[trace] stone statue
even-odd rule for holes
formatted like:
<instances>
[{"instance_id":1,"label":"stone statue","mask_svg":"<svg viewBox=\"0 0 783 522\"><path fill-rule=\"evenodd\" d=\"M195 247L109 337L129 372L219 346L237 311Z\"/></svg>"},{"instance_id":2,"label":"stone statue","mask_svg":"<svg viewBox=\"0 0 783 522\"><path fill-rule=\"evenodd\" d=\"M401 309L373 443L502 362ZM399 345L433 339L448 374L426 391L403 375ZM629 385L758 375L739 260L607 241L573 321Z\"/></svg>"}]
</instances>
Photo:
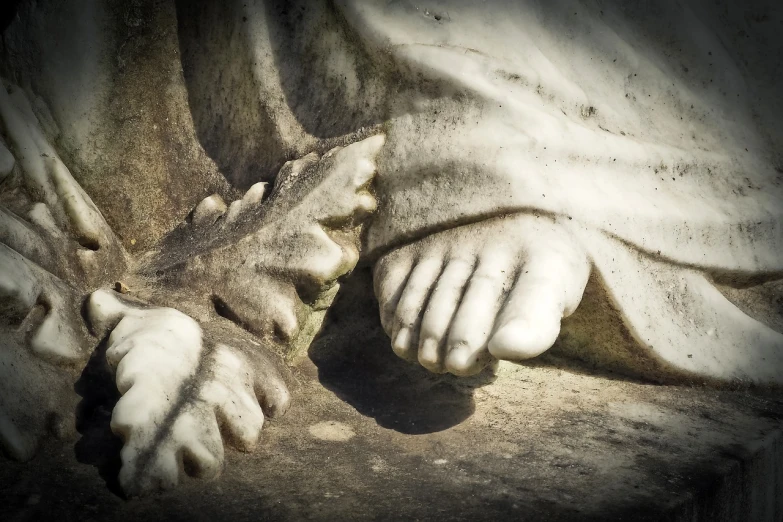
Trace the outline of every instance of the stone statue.
<instances>
[{"instance_id":1,"label":"stone statue","mask_svg":"<svg viewBox=\"0 0 783 522\"><path fill-rule=\"evenodd\" d=\"M4 35L0 97L0 292L3 296L0 362L0 447L15 459L29 459L45 433L68 434L73 382L92 355L106 361L122 397L112 413L112 430L123 439L121 485L129 496L174 486L183 473L212 477L222 468L224 439L247 450L258 440L265 416L284 412L289 402L286 368L315 337L343 278L359 263L372 264L381 321L396 353L434 372L473 375L495 360L524 361L550 349L653 380L776 385L783 383L783 285L783 158L779 72L767 67L750 36L725 44L735 18L700 3L661 2L656 17L637 4L491 1L380 2L376 0L204 2L68 2L46 7L23 3ZM60 23L81 28L77 37L56 32Z\"/></svg>"},{"instance_id":2,"label":"stone statue","mask_svg":"<svg viewBox=\"0 0 783 522\"><path fill-rule=\"evenodd\" d=\"M3 144L7 210L3 208L0 285L4 300L2 415L0 419L0 443L9 456L22 460L31 459L38 441L53 424L64 436L68 429L66 406L77 375L101 339L105 339L105 358L114 373L121 398L113 410L111 428L124 442L120 483L128 496L175 486L185 462L196 476L215 476L223 466L223 437L242 449L250 449L257 443L265 416L285 412L290 398L276 353L296 356L296 349L310 343L338 289L338 278L352 270L359 258L357 226L375 206L375 199L365 190L375 171L374 158L385 139L378 135L320 156L313 154L286 164L279 174L271 195L264 201L265 183L256 184L228 207L216 196L208 197L193 210L191 219L172 232L157 248L131 261L89 197L79 186L47 140L26 96L18 87L4 85L0 92L0 113L13 155ZM113 290L99 289L83 299L90 289L122 276Z\"/></svg>"},{"instance_id":3,"label":"stone statue","mask_svg":"<svg viewBox=\"0 0 783 522\"><path fill-rule=\"evenodd\" d=\"M667 380L673 379L780 383L781 335L781 98L770 87L780 81L754 50L759 44L742 37L724 44L723 35L734 35L734 16L699 3L664 2L655 16L620 1L573 8L569 2L415 2L336 1L329 5L308 2L237 3L234 7L179 6L184 69L192 101L212 112L194 110L197 127L203 128L202 143L218 161L226 157L225 143L239 141L243 125L220 103L223 91L256 93L265 128L279 148L306 151L320 140L380 123L388 137L379 162L377 214L370 224L364 249L367 260L373 261L381 319L398 355L418 361L433 371L474 374L493 358L522 361L550 348L558 337L562 321L577 309L586 287L590 301L599 301L564 322L559 350L605 366ZM229 74L219 50L250 42L249 75ZM244 183L245 170L233 169L234 183ZM212 27L238 27L230 36Z\"/></svg>"},{"instance_id":4,"label":"stone statue","mask_svg":"<svg viewBox=\"0 0 783 522\"><path fill-rule=\"evenodd\" d=\"M390 116L387 126L388 141L379 178L383 203L369 233L368 250L377 252L428 234L428 239L388 253L375 267L376 287L386 329L398 354L416 357L427 368L460 374L476 372L491 357L516 361L534 357L555 344L562 319L575 312L590 274L622 317L624 334L595 344L597 330L606 328L606 319L569 323L563 349L599 361L654 376L779 383L783 358L779 299L769 312L751 311L738 290L765 283L778 291L783 259L781 124L758 115L758 104L779 108L781 103L742 73L743 48L724 48L719 34L693 34L692 27L720 27L728 22L706 8L665 2L660 8L679 23L665 29L667 46L660 50L637 37L651 33L633 7L617 2L570 10L568 3L498 2L441 2L422 12L402 3L344 2L343 13L371 49L390 48L401 73L429 78L428 91L403 94L410 107ZM640 26L633 38L625 32L635 25Z\"/></svg>"}]
</instances>

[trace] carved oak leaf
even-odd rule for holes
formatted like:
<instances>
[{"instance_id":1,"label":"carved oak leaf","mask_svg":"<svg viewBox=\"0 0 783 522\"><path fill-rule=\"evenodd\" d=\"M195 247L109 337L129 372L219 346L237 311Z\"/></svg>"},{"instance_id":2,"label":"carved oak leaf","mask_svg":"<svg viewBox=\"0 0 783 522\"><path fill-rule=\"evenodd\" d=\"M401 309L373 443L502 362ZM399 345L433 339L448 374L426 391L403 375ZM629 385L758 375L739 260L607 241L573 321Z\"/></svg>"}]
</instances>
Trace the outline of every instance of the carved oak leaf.
<instances>
[{"instance_id":1,"label":"carved oak leaf","mask_svg":"<svg viewBox=\"0 0 783 522\"><path fill-rule=\"evenodd\" d=\"M184 288L192 289L196 300L209 296L218 312L259 337L276 340L290 356L309 344L338 288L338 280L352 270L358 261L360 226L364 218L376 209L376 201L368 189L376 170L375 158L384 143L384 136L378 135L329 152L320 157L314 153L285 164L278 175L271 197L262 202L265 184L254 185L243 198L228 206L217 196L209 196L193 210L191 223L184 224L167 237L144 263L141 274L155 281L155 286L180 291ZM151 300L158 302L167 298L160 293Z\"/></svg>"},{"instance_id":2,"label":"carved oak leaf","mask_svg":"<svg viewBox=\"0 0 783 522\"><path fill-rule=\"evenodd\" d=\"M21 321L29 323L31 328L27 333L29 349L42 359L61 364L74 363L86 359L90 345L79 312L82 294L72 287L28 260L0 242L0 295L8 299L4 304L5 315L12 317L17 316ZM40 321L30 315L35 307L40 307Z\"/></svg>"},{"instance_id":3,"label":"carved oak leaf","mask_svg":"<svg viewBox=\"0 0 783 522\"><path fill-rule=\"evenodd\" d=\"M77 402L72 386L76 376L76 364L87 359L90 347L94 344L81 320L80 310L82 299L81 292L44 270L4 244L0 243L0 450L13 459L25 461L33 457L41 439L49 431L63 438L74 428L67 418Z\"/></svg>"},{"instance_id":4,"label":"carved oak leaf","mask_svg":"<svg viewBox=\"0 0 783 522\"><path fill-rule=\"evenodd\" d=\"M73 432L72 414L77 398L73 390L80 363L86 362L95 341L89 334L81 316L82 301L88 287L108 282L126 267L125 253L95 205L78 184L50 144L24 90L0 80L0 273L0 450L16 460L28 460L33 456L40 440L48 432L63 438ZM46 109L39 103L35 107L44 114Z\"/></svg>"},{"instance_id":5,"label":"carved oak leaf","mask_svg":"<svg viewBox=\"0 0 783 522\"><path fill-rule=\"evenodd\" d=\"M0 211L0 240L56 275L64 279L89 286L96 286L111 279L126 268L126 254L95 204L76 181L46 137L26 95L20 88L10 85L7 90L4 82L0 79L0 123L9 141L10 149L16 155L8 158L6 147L0 147L0 163L7 165L0 170L0 178L6 177L13 169L13 159L19 165L18 188L1 202L11 208Z\"/></svg>"},{"instance_id":6,"label":"carved oak leaf","mask_svg":"<svg viewBox=\"0 0 783 522\"><path fill-rule=\"evenodd\" d=\"M116 384L122 397L114 408L111 424L112 431L123 439L122 466L119 476L120 485L129 497L175 487L185 474L207 479L216 477L222 469L224 457L223 438L242 450L251 450L258 441L265 417L285 412L289 402L289 394L282 378L271 361L257 348L248 346L249 341L237 338L231 340L232 345L211 342L211 337L191 317L171 308L153 308L131 303L106 290L99 290L91 295L88 304L88 315L93 327L102 332L112 331L108 338L107 360L116 373Z\"/></svg>"}]
</instances>

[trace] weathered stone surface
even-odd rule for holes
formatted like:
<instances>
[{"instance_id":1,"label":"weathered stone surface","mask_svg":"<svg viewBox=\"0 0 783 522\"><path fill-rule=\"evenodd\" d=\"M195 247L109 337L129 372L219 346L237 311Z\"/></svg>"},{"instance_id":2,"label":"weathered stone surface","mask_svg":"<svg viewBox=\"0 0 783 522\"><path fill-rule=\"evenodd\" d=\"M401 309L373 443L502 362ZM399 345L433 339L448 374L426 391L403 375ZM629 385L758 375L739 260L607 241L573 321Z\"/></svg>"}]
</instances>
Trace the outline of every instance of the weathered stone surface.
<instances>
[{"instance_id":1,"label":"weathered stone surface","mask_svg":"<svg viewBox=\"0 0 783 522\"><path fill-rule=\"evenodd\" d=\"M194 208L190 219L144 256L131 263L98 209L72 176L48 140L24 93L15 86L0 85L0 121L20 161L11 163L15 178L0 188L0 284L3 351L0 368L0 450L16 460L30 460L45 435L67 436L74 415L72 383L89 358L105 348L108 363L116 372L116 388L123 397L113 412L112 430L124 439L123 466L119 481L127 495L142 495L175 486L184 474L213 478L223 465L223 436L247 451L256 443L266 415L284 412L290 398L272 351L283 352L291 361L310 345L339 286L339 280L357 265L361 224L377 205L369 188L376 169L374 159L385 140L382 135L285 164L267 201L263 201L264 185L256 185L228 208L218 195L208 197ZM114 285L115 291L93 289L121 277ZM118 297L132 292L135 303Z\"/></svg>"},{"instance_id":2,"label":"weathered stone surface","mask_svg":"<svg viewBox=\"0 0 783 522\"><path fill-rule=\"evenodd\" d=\"M287 415L268 424L254 454L226 451L227 466L220 479L207 485L193 481L158 497L125 502L116 496L117 444L107 437L108 410L115 399L84 399L81 436L74 445L48 445L40 456L25 466L8 462L0 469L1 513L6 518L76 520L214 519L251 520L262 518L281 520L451 519L462 520L778 520L783 512L777 488L783 478L782 444L783 406L779 398L737 391L685 386L659 386L575 366L558 367L564 362L550 359L530 367L502 364L496 378L475 377L470 380L435 375L396 358L389 348L368 294L369 272L362 270L333 309L333 321L296 371L295 398ZM95 386L97 375L83 377Z\"/></svg>"},{"instance_id":3,"label":"weathered stone surface","mask_svg":"<svg viewBox=\"0 0 783 522\"><path fill-rule=\"evenodd\" d=\"M544 213L564 222L591 259L595 278L623 322L629 346L609 347L607 361L645 375L777 384L783 335L760 320L721 296L720 285L733 291L779 278L782 242L780 173L781 103L769 86L780 82L778 68L764 65L783 50L778 33L766 21L780 17L779 8L759 1L747 7L748 17L706 2L667 2L656 10L615 1L572 9L564 4L496 0L480 5L459 0L387 5L381 2L267 2L173 2L20 8L19 21L8 28L4 67L44 96L32 103L79 173L79 178L107 214L128 248L150 247L205 195L215 193L226 202L257 182L272 179L281 162L362 138L383 126L388 139L380 160L379 211L365 238L371 258L439 230L511 214ZM118 205L103 180L120 182L130 204ZM85 29L76 37L47 29L69 21ZM508 335L504 352L511 360L526 350ZM685 310L684 317L662 327L654 317ZM531 337L552 338L550 324ZM214 206L196 212L197 223ZM640 364L623 352L641 353ZM595 335L589 330L576 332L575 338ZM687 354L680 347L689 340L693 346ZM469 320L464 328L482 329Z\"/></svg>"},{"instance_id":4,"label":"weathered stone surface","mask_svg":"<svg viewBox=\"0 0 783 522\"><path fill-rule=\"evenodd\" d=\"M223 467L223 439L248 452L258 443L265 418L286 412L290 399L284 380L258 343L243 337L214 335L214 327L203 330L196 321L175 309L151 307L123 300L111 291L100 290L91 294L86 312L94 328L107 336L106 360L113 372L120 398L112 413L111 429L124 443L121 454L122 464L118 480L126 496L136 496L172 488L177 485L185 473L202 478L214 478Z\"/></svg>"},{"instance_id":5,"label":"weathered stone surface","mask_svg":"<svg viewBox=\"0 0 783 522\"><path fill-rule=\"evenodd\" d=\"M233 199L239 194L226 181L198 143L188 107L188 95L183 82L173 2L111 0L61 3L44 6L30 2L21 2L14 22L4 32L1 72L8 79L19 78L24 88L40 96L53 123L46 135L51 139L56 138L60 153L78 181L105 215L106 220L129 251L140 252L150 247L185 218L199 200L218 192L225 199Z\"/></svg>"},{"instance_id":6,"label":"weathered stone surface","mask_svg":"<svg viewBox=\"0 0 783 522\"><path fill-rule=\"evenodd\" d=\"M429 357L417 330L428 323L426 297L447 285L463 300L441 322L455 322L441 349L447 370L464 374L466 354L492 354L494 341L496 357L512 360L543 350L530 350L530 338L553 340L553 324L563 315L556 311L508 336L501 335L509 317L528 319L527 302L536 300L551 310L555 289L533 284L521 300L514 295L526 282L497 272L505 268L523 267L545 257L504 245L527 233L519 217L520 230L509 234L492 220L511 224L516 216L541 216L556 223L565 239L588 253L594 283L603 289L604 302L585 307L584 313L612 309L620 319L624 333L597 348L582 341L598 337L611 320L605 314L570 323L574 353L651 377L781 384L783 334L721 294L721 285L736 291L778 279L783 271L783 193L781 189L781 104L768 85L781 84L780 68L760 63L757 50L781 60L783 41L769 26L755 26L749 13L756 8L777 21L783 16L779 6L755 3L744 17L730 16L730 9L708 2L662 2L652 12L647 4L619 2L572 6L567 3L495 0L484 2L443 1L424 4L345 0L338 8L378 67L397 71L401 87L388 92L385 128L388 142L379 161L379 210L368 231L367 251L403 259L417 252L409 266L376 272L378 288L401 286L402 295L378 296L385 306L406 308L409 294L421 295L416 313L401 309L389 334L405 333L420 356ZM448 257L466 258L478 277L456 277L448 270ZM771 299L775 317L783 317L779 294ZM470 238L487 235L493 239L479 249ZM562 264L556 262L546 277L557 280ZM749 38L723 45L730 35L743 33ZM475 332L469 343L485 343L465 349L465 331ZM502 266L486 281L486 271L492 263ZM489 322L484 314L461 311L494 309ZM513 261L496 261L498 255L511 256ZM466 366L475 372L480 361Z\"/></svg>"},{"instance_id":7,"label":"weathered stone surface","mask_svg":"<svg viewBox=\"0 0 783 522\"><path fill-rule=\"evenodd\" d=\"M183 297L188 303L188 313L204 315L195 310L201 305L237 323L263 340L278 344L290 360L309 346L331 301L339 288L339 279L351 271L359 259L361 225L377 206L369 188L376 171L375 158L384 142L384 136L378 135L347 146L333 149L322 157L314 153L286 164L281 170L268 198L262 201L264 191L263 184L256 184L228 207L216 196L210 196L196 206L189 222L183 223L142 258L137 269L138 282L144 286L147 299L169 306L182 306Z\"/></svg>"},{"instance_id":8,"label":"weathered stone surface","mask_svg":"<svg viewBox=\"0 0 783 522\"><path fill-rule=\"evenodd\" d=\"M19 87L0 80L0 126L10 146L11 168L0 186L0 346L0 450L16 460L28 460L33 457L41 440L48 435L63 437L73 433L75 397L73 385L97 341L91 336L81 315L82 300L90 287L108 282L126 269L127 260L125 252L94 203L75 180L49 141L28 97Z\"/></svg>"},{"instance_id":9,"label":"weathered stone surface","mask_svg":"<svg viewBox=\"0 0 783 522\"><path fill-rule=\"evenodd\" d=\"M95 463L111 489L131 498L180 485L163 511L190 519L219 510L245 518L244 487L262 487L278 504L263 503L264 514L282 518L343 518L348 515L484 517L583 518L781 519L780 395L751 388L783 386L783 203L781 69L783 8L765 0L751 0L739 8L707 0L581 3L497 0L367 1L256 0L111 2L25 2L3 9L0 76L0 450L16 460L31 460L48 433L65 440L78 428L77 458ZM214 487L231 486L227 497L199 495L188 477L215 479L232 458L231 445L261 456ZM114 510L108 491L100 489L102 515L135 518L158 505L143 499ZM266 418L287 408L289 390L295 397L293 417L261 436ZM360 261L366 269L323 321L344 280ZM64 457L54 478L78 477L82 470ZM48 462L34 462L31 469L49 477ZM639 377L681 387L663 387L626 379ZM728 468L729 455L741 463L740 473ZM390 347L413 364L392 360ZM10 501L14 515L31 514Z\"/></svg>"}]
</instances>

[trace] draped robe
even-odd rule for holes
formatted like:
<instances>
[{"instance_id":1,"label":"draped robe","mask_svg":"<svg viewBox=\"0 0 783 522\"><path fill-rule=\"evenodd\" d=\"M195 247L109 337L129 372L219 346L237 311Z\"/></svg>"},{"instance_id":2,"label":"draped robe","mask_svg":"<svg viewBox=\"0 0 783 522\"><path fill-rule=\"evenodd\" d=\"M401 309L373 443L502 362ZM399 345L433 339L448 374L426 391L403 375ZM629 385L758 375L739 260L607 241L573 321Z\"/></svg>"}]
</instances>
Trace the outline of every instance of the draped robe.
<instances>
[{"instance_id":1,"label":"draped robe","mask_svg":"<svg viewBox=\"0 0 783 522\"><path fill-rule=\"evenodd\" d=\"M383 130L388 135L376 185L379 209L367 231L365 257L371 261L391 249L437 231L507 214L532 213L548 216L578 238L593 262L594 274L621 317L631 342L661 369L703 377L780 383L783 378L782 324L726 289L780 279L783 269L783 5L767 0L736 3L711 1L547 0L249 0L226 2L176 1L177 34L161 32L161 43L177 37L180 53L160 52L177 64L158 71L173 94L184 84L197 139L232 186L242 189L273 176L283 161ZM125 34L96 15L92 30L40 40L37 60L18 64L50 106L74 160L89 174L97 158L118 155L143 164L156 140L163 144L189 139L189 125L168 125L162 119L137 150L121 140L103 140L98 151L88 137L117 124L116 107L95 102L127 95L140 107L149 102L144 85L126 72L136 62L118 62L111 46L122 42ZM187 173L162 169L157 176L173 191L170 206L180 212L204 190L179 180ZM127 220L114 220L120 232L149 213L144 203L130 207ZM99 206L107 206L114 191L101 192L103 177L85 187ZM69 38L83 47L102 51L62 60ZM125 182L128 200L145 202L145 191ZM179 116L179 95L155 101ZM75 19L84 20L82 3L71 3ZM168 23L168 9L154 11L161 24ZM73 93L97 107L75 104ZM133 174L117 168L117 179ZM63 18L55 11L50 26Z\"/></svg>"},{"instance_id":2,"label":"draped robe","mask_svg":"<svg viewBox=\"0 0 783 522\"><path fill-rule=\"evenodd\" d=\"M412 240L424 233L505 213L536 212L551 216L581 240L632 338L662 367L690 375L779 383L783 360L783 335L735 307L714 285L715 280L733 285L778 278L783 270L783 149L781 145L781 48L763 19L771 9L757 11L758 23L746 12L733 13L708 2L657 1L654 8L641 2L444 1L423 3L346 0L337 2L346 20L372 52L391 60L397 72L415 86L390 95L387 129L389 146L378 186L382 204L367 237L370 251ZM772 24L781 23L780 8L771 12ZM768 32L749 34L757 28Z\"/></svg>"}]
</instances>

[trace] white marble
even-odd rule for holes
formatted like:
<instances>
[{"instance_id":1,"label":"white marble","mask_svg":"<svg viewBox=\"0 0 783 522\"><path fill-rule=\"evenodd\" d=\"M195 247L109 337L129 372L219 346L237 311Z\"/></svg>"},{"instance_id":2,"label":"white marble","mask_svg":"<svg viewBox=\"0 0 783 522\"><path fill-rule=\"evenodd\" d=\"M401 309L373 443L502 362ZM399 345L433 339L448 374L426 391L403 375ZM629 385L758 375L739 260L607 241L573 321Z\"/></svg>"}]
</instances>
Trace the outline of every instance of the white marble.
<instances>
[{"instance_id":1,"label":"white marble","mask_svg":"<svg viewBox=\"0 0 783 522\"><path fill-rule=\"evenodd\" d=\"M259 337L283 342L288 353L306 349L320 323L308 324L314 312L321 317L339 288L339 279L352 271L359 259L359 226L377 206L368 186L376 172L375 158L384 143L384 135L379 135L330 151L322 156L313 153L283 166L266 200L264 183L255 184L239 199L227 206L217 194L207 197L196 206L190 223L182 225L154 250L138 268L139 273L159 281L166 288L169 276L176 282L175 289L191 288L196 294L193 299L213 298L236 321Z\"/></svg>"},{"instance_id":2,"label":"white marble","mask_svg":"<svg viewBox=\"0 0 783 522\"><path fill-rule=\"evenodd\" d=\"M264 415L260 403L267 398L283 411L287 406L288 394L280 377L259 382L261 375L252 373L253 366L244 353L224 344L210 345L205 342L202 330L193 319L172 308L150 308L126 303L111 291L100 290L91 295L88 305L88 318L98 330L110 331L106 359L114 370L118 390L122 396L112 412L111 430L123 439L122 466L119 477L120 484L127 495L134 496L174 487L179 483L187 469L194 475L204 478L213 478L223 469L223 435L242 449L251 450L257 442L264 422ZM257 396L270 389L269 397Z\"/></svg>"},{"instance_id":3,"label":"white marble","mask_svg":"<svg viewBox=\"0 0 783 522\"><path fill-rule=\"evenodd\" d=\"M347 20L377 58L388 51L398 72L415 86L390 97L394 110L386 125L388 136L377 183L382 204L369 232L368 249L383 252L390 246L460 224L463 237L483 236L488 226L469 223L507 214L545 215L563 224L563 235L584 250L636 343L636 347L676 376L772 384L783 384L783 336L734 307L711 283L714 277L742 287L747 279L779 279L783 266L783 189L779 151L780 121L755 115L761 102L774 111L781 102L745 71L754 50L750 43L727 48L721 40L733 24L707 5L663 2L659 10L676 23L652 29L645 8L612 3L595 6L497 0L483 3L448 1L427 4L339 1ZM385 288L408 277L395 324L386 327L399 354L408 343L419 343L419 359L433 360L417 329L427 327L432 301L452 287L451 307L440 322L455 330L471 332L484 345L470 350L514 361L528 350L528 338L546 339L547 348L555 343L557 330L552 321L520 322L513 334L504 335L505 350L492 349L509 316L525 316L525 302L538 300L543 309L550 307L533 284L526 291L513 284L474 297L473 286L487 286L482 262L455 275L438 259L455 248L448 235L435 234L419 247L404 246L419 253L405 272L391 276L376 267L377 287ZM490 258L500 266L535 270L535 261L517 253L513 262L498 260L492 245L516 241L506 227L499 227L478 256L466 244L466 258ZM439 349L456 361L469 335L455 334ZM415 314L406 309L409 289L427 279L418 292ZM645 31L656 30L661 40L645 46ZM553 264L544 277L558 278L561 271ZM456 362L445 369L461 374L466 368ZM379 266L406 255L395 250ZM490 319L469 309L493 310ZM491 278L498 286L503 279L496 268ZM387 296L379 295L382 307L389 307ZM534 240L549 246L546 234Z\"/></svg>"},{"instance_id":4,"label":"white marble","mask_svg":"<svg viewBox=\"0 0 783 522\"><path fill-rule=\"evenodd\" d=\"M611 369L665 381L782 385L783 332L759 310L772 310L777 296L753 291L783 275L783 102L774 88L781 74L765 62L763 45L777 45L769 26L747 34L747 20L702 1L662 0L653 12L648 4L446 0L385 2L381 0L208 2L160 3L150 11L67 2L52 6L25 5L4 36L3 65L20 85L0 80L0 316L9 361L24 359L22 377L0 374L0 445L16 459L32 458L50 413L72 407L40 391L52 374L67 384L104 340L120 399L112 415L112 430L123 439L120 485L132 497L175 486L189 473L210 479L223 469L224 440L249 451L257 442L266 417L286 409L289 396L277 359L300 359L318 332L342 282L361 261L371 265L382 324L396 353L434 372L469 376L500 360L524 362L552 348ZM314 426L314 438L346 441L350 436ZM43 34L64 20L80 30ZM30 375L29 394L8 400ZM29 405L45 394L48 402L38 410ZM80 307L87 295L88 332Z\"/></svg>"},{"instance_id":5,"label":"white marble","mask_svg":"<svg viewBox=\"0 0 783 522\"><path fill-rule=\"evenodd\" d=\"M0 244L0 293L4 300L4 308L12 310L12 314L23 319L28 316L34 307L41 307L42 317L29 333L29 348L40 357L44 359L67 364L83 360L88 348L85 344L79 313L79 294L74 288L29 261L7 246Z\"/></svg>"},{"instance_id":6,"label":"white marble","mask_svg":"<svg viewBox=\"0 0 783 522\"><path fill-rule=\"evenodd\" d=\"M467 237L487 235L483 221L511 215L541 215L557 221L576 250L587 252L593 279L607 296L601 309L616 309L632 342L595 347L596 352L617 352L618 369L658 379L721 380L780 385L782 373L775 370L782 346L777 332L720 296L723 286L743 290L748 284L780 279L783 268L783 165L779 150L783 137L783 104L773 87L781 82L779 70L769 61L783 50L772 24L752 23L741 6L720 7L707 2L660 1L653 13L649 5L616 1L575 6L570 2L437 0L425 3L341 0L331 10L319 2L287 2L287 10L271 0L182 9L184 61L196 120L206 129L203 143L217 158L229 158L231 144L255 128L236 119L226 91L257 104L266 130L276 141L246 145L250 157L272 150L299 155L328 143L330 138L381 124L387 141L378 159L378 211L368 227L363 255L375 262L376 287L394 287L400 278L416 279L417 258L405 274L380 268L415 253L428 260L452 248L450 236L433 233L464 226L457 234ZM525 315L512 299L467 295L441 319L489 341L509 316ZM603 257L651 260L666 266L692 308L678 308L685 320L666 320L671 313L669 282L633 277L649 270L644 261L630 262L621 269L629 284L604 276ZM421 345L417 330L427 314L427 300L440 279L431 274L413 312L386 328L398 352L408 355L404 345ZM503 359L520 360L530 337L555 343L557 328L548 320L541 326L517 324L516 333L505 335ZM736 326L731 335L716 335L713 344L692 341L710 321ZM227 62L207 58L222 55L223 46L249 50L246 75L236 71L244 57ZM453 313L462 307L495 309L494 317ZM226 173L235 183L246 183L251 172L240 167ZM760 1L752 7L774 19L780 9ZM229 37L213 27L215 19L240 29ZM488 245L516 237L500 226ZM464 256L475 259L491 254L469 244ZM647 336L644 317L655 318L657 336ZM712 289L687 285L694 272ZM441 350L461 352L461 335ZM517 254L509 266L524 267L525 257ZM571 331L584 341L595 331ZM641 364L618 354L635 351ZM592 243L600 241L609 250L596 253ZM437 271L437 260L419 269ZM488 343L470 353L492 351ZM421 240L425 246L399 246ZM378 294L384 308L390 297ZM535 301L535 289L523 301Z\"/></svg>"}]
</instances>

